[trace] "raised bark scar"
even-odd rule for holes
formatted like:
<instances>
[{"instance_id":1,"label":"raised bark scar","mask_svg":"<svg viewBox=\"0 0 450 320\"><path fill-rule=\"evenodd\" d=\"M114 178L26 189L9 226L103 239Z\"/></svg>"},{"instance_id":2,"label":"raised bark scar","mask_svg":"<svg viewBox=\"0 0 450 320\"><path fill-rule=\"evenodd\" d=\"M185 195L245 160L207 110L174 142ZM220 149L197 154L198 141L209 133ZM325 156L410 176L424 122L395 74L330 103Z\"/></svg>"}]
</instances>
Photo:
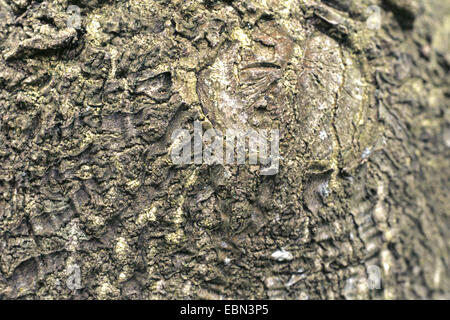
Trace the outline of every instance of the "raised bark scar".
<instances>
[{"instance_id":1,"label":"raised bark scar","mask_svg":"<svg viewBox=\"0 0 450 320\"><path fill-rule=\"evenodd\" d=\"M224 51L211 66L199 73L197 91L205 114L216 127L223 129L245 130L251 127L269 126L274 116L281 111L284 92L279 81L283 74L283 69L287 62L292 51L292 41L281 29L268 21L260 26L261 31L255 33L250 46L238 41L227 44Z\"/></svg>"}]
</instances>

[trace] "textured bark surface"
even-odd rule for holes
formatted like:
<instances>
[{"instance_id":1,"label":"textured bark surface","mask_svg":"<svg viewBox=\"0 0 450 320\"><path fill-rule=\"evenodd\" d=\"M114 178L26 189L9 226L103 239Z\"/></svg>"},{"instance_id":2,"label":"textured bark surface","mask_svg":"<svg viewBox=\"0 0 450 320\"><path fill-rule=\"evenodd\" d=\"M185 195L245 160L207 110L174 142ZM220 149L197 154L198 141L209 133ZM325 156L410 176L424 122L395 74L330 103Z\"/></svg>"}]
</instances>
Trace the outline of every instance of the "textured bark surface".
<instances>
[{"instance_id":1,"label":"textured bark surface","mask_svg":"<svg viewBox=\"0 0 450 320\"><path fill-rule=\"evenodd\" d=\"M194 298L349 299L450 298L450 205L448 199L450 172L450 78L450 2L446 0L239 0L233 1L133 0L127 1L57 0L45 2L28 0L0 0L0 299L155 299ZM201 121L204 129L280 129L280 167L277 175L263 176L259 165L175 165L171 159L172 133L181 128L192 130L194 121ZM381 8L381 28L370 27L371 5ZM381 288L375 289L368 285L374 265L380 269ZM80 24L76 19L69 5L80 7Z\"/></svg>"}]
</instances>

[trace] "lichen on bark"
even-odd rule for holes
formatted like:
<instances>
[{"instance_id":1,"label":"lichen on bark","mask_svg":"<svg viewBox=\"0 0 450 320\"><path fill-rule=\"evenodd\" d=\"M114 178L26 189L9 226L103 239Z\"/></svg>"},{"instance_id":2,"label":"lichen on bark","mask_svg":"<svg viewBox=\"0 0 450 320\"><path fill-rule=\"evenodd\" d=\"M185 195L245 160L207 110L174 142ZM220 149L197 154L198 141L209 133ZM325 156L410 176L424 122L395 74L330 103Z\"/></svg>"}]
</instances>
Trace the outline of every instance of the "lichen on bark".
<instances>
[{"instance_id":1,"label":"lichen on bark","mask_svg":"<svg viewBox=\"0 0 450 320\"><path fill-rule=\"evenodd\" d=\"M175 298L304 299L350 299L449 298L449 203L447 199L450 162L449 65L450 5L447 1L365 0L286 0L184 1L180 0L70 1L0 0L0 181L0 299L171 299ZM256 165L174 164L171 157L172 133L183 128L192 131L194 122L199 120L205 129L280 129L280 166L277 175L264 176ZM374 265L380 272L381 288L368 286ZM374 4L379 10L380 28L369 26ZM80 9L79 24L74 23L70 4Z\"/></svg>"}]
</instances>

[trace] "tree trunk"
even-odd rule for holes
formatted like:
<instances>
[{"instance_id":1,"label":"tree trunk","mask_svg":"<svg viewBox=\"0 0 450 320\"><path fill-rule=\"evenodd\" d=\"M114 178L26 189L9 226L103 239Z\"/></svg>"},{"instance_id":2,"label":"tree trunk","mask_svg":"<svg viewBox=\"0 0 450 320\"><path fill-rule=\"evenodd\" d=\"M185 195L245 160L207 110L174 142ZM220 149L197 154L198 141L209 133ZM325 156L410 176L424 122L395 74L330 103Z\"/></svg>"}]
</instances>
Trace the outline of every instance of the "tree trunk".
<instances>
[{"instance_id":1,"label":"tree trunk","mask_svg":"<svg viewBox=\"0 0 450 320\"><path fill-rule=\"evenodd\" d=\"M0 0L0 159L0 299L154 299L195 298L230 299L389 299L450 298L449 205L450 149L449 76L450 2L439 0L202 0L66 1ZM195 123L224 135L231 129L237 132L279 133L279 157L269 159L280 163L274 170L265 163L207 162L208 141L200 143L204 156L182 164L174 161L174 151L186 146L174 138L181 128L195 140ZM196 148L183 149L199 155Z\"/></svg>"}]
</instances>

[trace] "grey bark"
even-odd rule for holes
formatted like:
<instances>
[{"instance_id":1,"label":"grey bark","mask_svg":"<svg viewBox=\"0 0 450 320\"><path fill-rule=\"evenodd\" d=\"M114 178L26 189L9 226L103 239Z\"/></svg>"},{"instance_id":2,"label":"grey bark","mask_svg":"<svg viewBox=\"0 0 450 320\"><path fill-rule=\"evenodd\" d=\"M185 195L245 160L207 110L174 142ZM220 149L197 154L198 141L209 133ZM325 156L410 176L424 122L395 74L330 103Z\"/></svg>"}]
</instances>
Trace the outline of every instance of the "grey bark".
<instances>
[{"instance_id":1,"label":"grey bark","mask_svg":"<svg viewBox=\"0 0 450 320\"><path fill-rule=\"evenodd\" d=\"M450 298L449 249L450 100L449 71L450 1L365 0L193 1L65 1L0 0L0 299L230 299L401 299ZM183 128L193 131L193 121L201 121L204 129L280 129L280 172L264 177L261 165L174 164L171 155L173 131ZM381 25L376 27L376 9L380 10Z\"/></svg>"}]
</instances>

